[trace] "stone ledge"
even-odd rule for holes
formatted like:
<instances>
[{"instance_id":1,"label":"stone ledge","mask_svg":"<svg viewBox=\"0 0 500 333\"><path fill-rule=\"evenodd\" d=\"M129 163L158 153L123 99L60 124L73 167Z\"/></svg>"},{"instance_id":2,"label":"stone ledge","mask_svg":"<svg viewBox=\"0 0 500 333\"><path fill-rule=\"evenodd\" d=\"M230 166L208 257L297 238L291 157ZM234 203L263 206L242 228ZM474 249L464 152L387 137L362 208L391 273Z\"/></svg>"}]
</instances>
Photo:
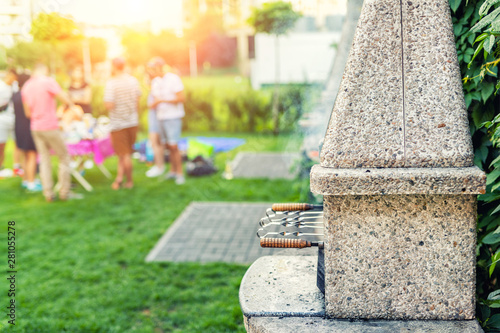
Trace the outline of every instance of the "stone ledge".
<instances>
[{"instance_id":1,"label":"stone ledge","mask_svg":"<svg viewBox=\"0 0 500 333\"><path fill-rule=\"evenodd\" d=\"M291 332L312 333L326 332L335 333L383 333L387 332L416 333L483 333L482 329L476 320L468 321L391 321L375 320L365 321L359 320L355 321L318 318L294 318L290 317L286 318L268 317L255 317L251 318L245 318L245 326L248 333L287 333Z\"/></svg>"},{"instance_id":2,"label":"stone ledge","mask_svg":"<svg viewBox=\"0 0 500 333\"><path fill-rule=\"evenodd\" d=\"M484 194L486 186L486 177L483 171L476 167L454 168L378 168L345 169L327 168L316 165L311 169L311 191L316 194L327 195L371 195L404 194Z\"/></svg>"},{"instance_id":3,"label":"stone ledge","mask_svg":"<svg viewBox=\"0 0 500 333\"><path fill-rule=\"evenodd\" d=\"M256 260L248 270L242 280L239 293L239 299L243 314L248 317L287 316L301 316L308 317L325 315L325 305L324 296L316 286L317 268L317 256L265 256Z\"/></svg>"}]
</instances>

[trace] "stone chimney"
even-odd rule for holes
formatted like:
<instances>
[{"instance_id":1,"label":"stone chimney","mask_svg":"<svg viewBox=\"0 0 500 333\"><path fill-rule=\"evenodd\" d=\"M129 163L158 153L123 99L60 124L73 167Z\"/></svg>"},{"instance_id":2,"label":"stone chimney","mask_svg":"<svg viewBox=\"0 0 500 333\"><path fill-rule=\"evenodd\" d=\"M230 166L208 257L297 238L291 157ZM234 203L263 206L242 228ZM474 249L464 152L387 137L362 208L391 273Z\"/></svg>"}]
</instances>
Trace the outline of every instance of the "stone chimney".
<instances>
[{"instance_id":1,"label":"stone chimney","mask_svg":"<svg viewBox=\"0 0 500 333\"><path fill-rule=\"evenodd\" d=\"M485 174L473 164L473 153L452 26L448 0L365 0L349 57L321 151L321 164L313 167L311 174L311 191L324 195L325 250L325 292L326 316L333 318L452 320L466 320L475 318L475 299L476 195L485 192Z\"/></svg>"}]
</instances>

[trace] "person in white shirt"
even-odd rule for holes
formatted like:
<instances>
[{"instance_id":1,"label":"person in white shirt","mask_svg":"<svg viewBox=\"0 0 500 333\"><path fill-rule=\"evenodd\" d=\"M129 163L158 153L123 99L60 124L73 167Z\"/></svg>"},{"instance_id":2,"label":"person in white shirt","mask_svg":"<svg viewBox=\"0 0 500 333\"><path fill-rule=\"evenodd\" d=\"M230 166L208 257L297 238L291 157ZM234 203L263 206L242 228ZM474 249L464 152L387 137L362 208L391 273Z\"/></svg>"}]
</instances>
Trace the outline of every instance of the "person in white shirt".
<instances>
[{"instance_id":1,"label":"person in white shirt","mask_svg":"<svg viewBox=\"0 0 500 333\"><path fill-rule=\"evenodd\" d=\"M3 170L4 154L6 143L9 137L14 137L14 122L15 118L13 105L11 99L14 92L14 84L17 79L17 72L13 69L9 69L6 74L3 80L0 80L0 177L9 176L12 170ZM8 171L4 176L4 171ZM13 157L17 160L16 156ZM15 164L18 161L14 161Z\"/></svg>"},{"instance_id":2,"label":"person in white shirt","mask_svg":"<svg viewBox=\"0 0 500 333\"><path fill-rule=\"evenodd\" d=\"M184 86L179 76L171 72L164 72L165 63L161 57L155 57L149 62L148 67L156 73L156 77L152 82L151 88L152 102L149 106L152 109L156 110L161 141L169 151L169 157L171 165L171 169L165 178L174 179L177 185L184 184L185 180L182 164L182 158L178 147L178 143L181 137L182 123L182 119L185 114L183 104L185 100ZM165 171L165 166L156 166L147 172L148 177L160 176Z\"/></svg>"}]
</instances>

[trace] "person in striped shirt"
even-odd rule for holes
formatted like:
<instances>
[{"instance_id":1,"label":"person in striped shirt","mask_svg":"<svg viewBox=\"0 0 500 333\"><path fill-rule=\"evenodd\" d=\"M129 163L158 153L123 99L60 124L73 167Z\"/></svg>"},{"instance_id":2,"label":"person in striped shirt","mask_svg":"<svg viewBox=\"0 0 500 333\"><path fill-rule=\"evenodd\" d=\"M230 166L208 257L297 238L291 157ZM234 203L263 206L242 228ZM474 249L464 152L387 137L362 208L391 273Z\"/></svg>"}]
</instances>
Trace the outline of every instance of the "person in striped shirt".
<instances>
[{"instance_id":1,"label":"person in striped shirt","mask_svg":"<svg viewBox=\"0 0 500 333\"><path fill-rule=\"evenodd\" d=\"M138 117L139 101L141 94L139 83L137 79L125 72L125 62L123 58L115 58L112 62L112 78L107 81L104 93L104 100L105 106L109 113L111 132L110 136L114 150L118 157L118 166L117 175L112 185L112 189L117 190L122 187L129 188L133 187L132 173L133 169L132 159L133 147L136 137L139 121Z\"/></svg>"}]
</instances>

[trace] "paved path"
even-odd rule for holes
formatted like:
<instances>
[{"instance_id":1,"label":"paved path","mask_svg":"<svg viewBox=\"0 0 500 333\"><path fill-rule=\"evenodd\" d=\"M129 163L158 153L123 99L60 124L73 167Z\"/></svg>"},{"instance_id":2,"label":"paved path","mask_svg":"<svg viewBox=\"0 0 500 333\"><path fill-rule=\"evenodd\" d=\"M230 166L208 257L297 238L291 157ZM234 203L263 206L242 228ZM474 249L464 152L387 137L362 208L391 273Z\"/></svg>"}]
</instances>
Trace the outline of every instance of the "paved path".
<instances>
[{"instance_id":1,"label":"paved path","mask_svg":"<svg viewBox=\"0 0 500 333\"><path fill-rule=\"evenodd\" d=\"M235 178L264 178L275 179L280 178L291 179L295 178L296 172L292 171L291 169L296 160L300 157L300 153L263 153L239 152L231 163L232 173Z\"/></svg>"},{"instance_id":2,"label":"paved path","mask_svg":"<svg viewBox=\"0 0 500 333\"><path fill-rule=\"evenodd\" d=\"M146 261L198 262L220 262L250 264L260 257L266 255L316 255L316 249L292 249L286 250L261 248L256 233L260 219L265 216L265 211L272 205L267 203L192 202L184 211L162 237L147 257Z\"/></svg>"}]
</instances>

